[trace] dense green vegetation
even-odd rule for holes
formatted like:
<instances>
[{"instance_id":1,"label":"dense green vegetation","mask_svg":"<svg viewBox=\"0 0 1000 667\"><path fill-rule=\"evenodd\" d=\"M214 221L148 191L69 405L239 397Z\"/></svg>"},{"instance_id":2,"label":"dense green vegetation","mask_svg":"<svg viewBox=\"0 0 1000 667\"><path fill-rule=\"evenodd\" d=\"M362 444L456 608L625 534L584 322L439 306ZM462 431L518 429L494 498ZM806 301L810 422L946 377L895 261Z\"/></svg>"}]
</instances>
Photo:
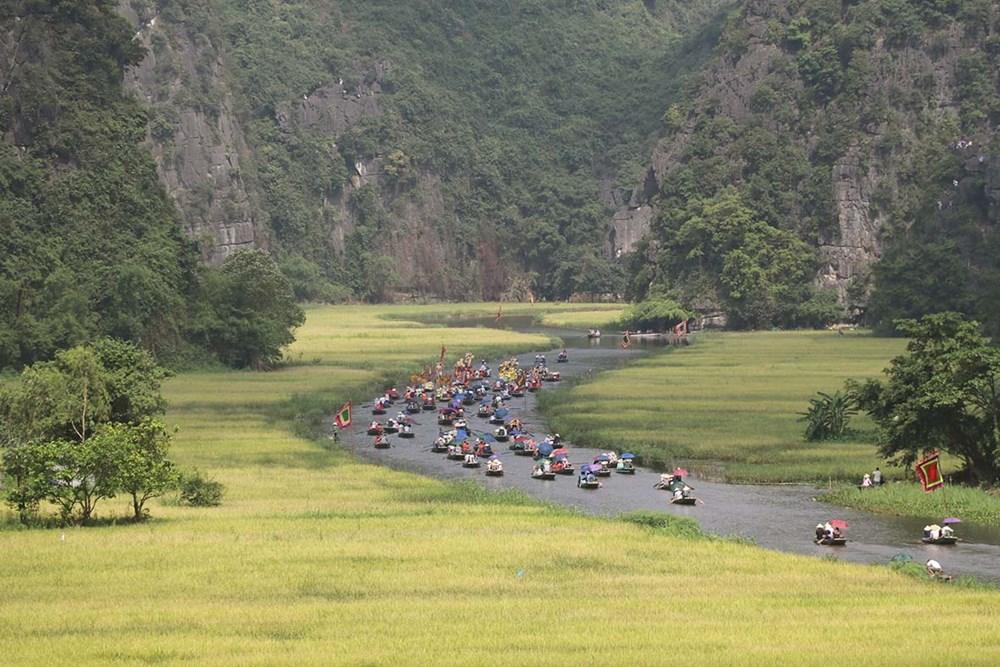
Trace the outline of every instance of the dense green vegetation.
<instances>
[{"instance_id":1,"label":"dense green vegetation","mask_svg":"<svg viewBox=\"0 0 1000 667\"><path fill-rule=\"evenodd\" d=\"M726 2L595 0L442 3L438 0L344 2L337 0L250 3L234 0L155 2L147 0L131 4L159 8L161 20L207 39L224 54L242 112L267 220L282 267L295 276L310 275L320 280L296 281L297 293L318 299L353 297L375 301L399 291L467 298L469 294L490 298L529 290L541 297L562 298L574 293L621 293L623 270L603 254L609 209L601 202L600 188L633 183L641 169L639 162L659 130L663 106L675 94L686 70L706 57L713 37L694 35L687 44L680 37L702 25ZM376 83L378 113L367 113L339 131L295 121L297 107L317 90L333 88L334 104L366 94ZM433 258L434 236L448 239L446 261L426 261L414 285L401 284L388 256L406 252L390 244L417 244ZM442 200L431 224L414 239L400 236L406 205L437 201ZM342 253L331 229L346 224L334 205L347 191L350 217ZM376 179L358 188L349 184L357 163L372 164ZM195 107L210 112L214 101L189 82ZM177 112L168 105L157 113L165 117Z\"/></svg>"},{"instance_id":2,"label":"dense green vegetation","mask_svg":"<svg viewBox=\"0 0 1000 667\"><path fill-rule=\"evenodd\" d=\"M73 1L9 2L0 11L0 28L7 36L1 47L6 58L0 85L0 186L0 370L51 358L58 351L105 336L138 342L161 358L203 357L206 348L231 365L259 364L276 358L276 348L290 341L289 329L302 321L284 277L274 276L273 262L259 252L234 255L219 272L198 266L197 248L182 233L175 210L162 189L151 157L143 145L148 115L122 88L123 70L143 58L128 24L115 13L115 3L104 0Z\"/></svg>"},{"instance_id":3,"label":"dense green vegetation","mask_svg":"<svg viewBox=\"0 0 1000 667\"><path fill-rule=\"evenodd\" d=\"M1000 484L1000 348L983 336L978 323L965 320L954 313L945 313L896 323L901 331L910 337L905 354L895 357L885 372L885 380L869 379L862 383L850 383L858 404L870 414L879 426L880 453L909 467L926 451L938 449L961 460L968 480L991 486Z\"/></svg>"},{"instance_id":4,"label":"dense green vegetation","mask_svg":"<svg viewBox=\"0 0 1000 667\"><path fill-rule=\"evenodd\" d=\"M857 270L851 277L849 306L863 308L871 295L868 319L889 329L894 318L916 316L948 309L976 315L993 331L998 330L997 283L1000 236L996 236L997 209L990 190L997 174L1000 56L1000 14L995 3L979 0L862 0L840 3L823 0L790 0L786 2L749 4L725 27L717 60L705 80L665 114L669 161L658 197L660 211L651 240L637 254L631 272L631 293L641 297L653 284L665 287L686 306L725 308L736 326L820 324L841 314L831 293L815 292L806 279L819 269L815 247L838 240L838 218L834 198L834 166L840 162L860 172L879 173L870 197L872 217L880 219L885 258L870 272ZM743 88L736 94L717 82L732 78ZM753 51L746 65L740 59Z\"/></svg>"}]
</instances>

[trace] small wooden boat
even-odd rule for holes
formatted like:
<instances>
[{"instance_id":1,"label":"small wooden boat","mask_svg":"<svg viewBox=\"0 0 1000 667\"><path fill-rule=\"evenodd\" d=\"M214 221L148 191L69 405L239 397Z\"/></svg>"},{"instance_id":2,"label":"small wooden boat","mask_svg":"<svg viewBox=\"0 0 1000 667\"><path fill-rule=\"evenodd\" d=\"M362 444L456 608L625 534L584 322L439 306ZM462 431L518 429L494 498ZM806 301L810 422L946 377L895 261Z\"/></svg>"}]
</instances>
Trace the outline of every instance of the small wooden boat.
<instances>
[{"instance_id":1,"label":"small wooden boat","mask_svg":"<svg viewBox=\"0 0 1000 667\"><path fill-rule=\"evenodd\" d=\"M398 433L398 437L406 439L411 439L415 437L415 433L413 431L411 427L405 427Z\"/></svg>"},{"instance_id":2,"label":"small wooden boat","mask_svg":"<svg viewBox=\"0 0 1000 667\"><path fill-rule=\"evenodd\" d=\"M447 458L450 460L457 460L464 461L465 456L459 448L452 448L448 450Z\"/></svg>"},{"instance_id":3,"label":"small wooden boat","mask_svg":"<svg viewBox=\"0 0 1000 667\"><path fill-rule=\"evenodd\" d=\"M374 444L374 448L379 449L386 449L390 448L390 444L387 438L376 438Z\"/></svg>"},{"instance_id":4,"label":"small wooden boat","mask_svg":"<svg viewBox=\"0 0 1000 667\"><path fill-rule=\"evenodd\" d=\"M372 413L374 415L382 415L386 414L386 409L382 405L378 405L374 407L373 406Z\"/></svg>"},{"instance_id":5,"label":"small wooden boat","mask_svg":"<svg viewBox=\"0 0 1000 667\"><path fill-rule=\"evenodd\" d=\"M691 496L682 496L675 498L671 498L670 503L677 505L687 505L689 506L697 504L697 499Z\"/></svg>"},{"instance_id":6,"label":"small wooden boat","mask_svg":"<svg viewBox=\"0 0 1000 667\"><path fill-rule=\"evenodd\" d=\"M624 474L630 474L634 475L636 471L633 465L629 462L625 462L624 465L618 465L615 469L617 473Z\"/></svg>"},{"instance_id":7,"label":"small wooden boat","mask_svg":"<svg viewBox=\"0 0 1000 667\"><path fill-rule=\"evenodd\" d=\"M504 475L503 465L498 462L488 462L485 474L488 476L499 477Z\"/></svg>"},{"instance_id":8,"label":"small wooden boat","mask_svg":"<svg viewBox=\"0 0 1000 667\"><path fill-rule=\"evenodd\" d=\"M415 401L411 401L407 403L406 408L407 413L411 414L415 414L421 412L421 406Z\"/></svg>"},{"instance_id":9,"label":"small wooden boat","mask_svg":"<svg viewBox=\"0 0 1000 667\"><path fill-rule=\"evenodd\" d=\"M366 431L367 435L373 436L377 436L382 435L384 431L384 427L380 424L373 422Z\"/></svg>"},{"instance_id":10,"label":"small wooden boat","mask_svg":"<svg viewBox=\"0 0 1000 667\"><path fill-rule=\"evenodd\" d=\"M422 405L422 409L426 411L431 411L436 409L436 403L432 397L428 397L423 400Z\"/></svg>"},{"instance_id":11,"label":"small wooden boat","mask_svg":"<svg viewBox=\"0 0 1000 667\"><path fill-rule=\"evenodd\" d=\"M448 445L442 442L436 441L432 445L430 451L434 453L446 453L448 450Z\"/></svg>"},{"instance_id":12,"label":"small wooden boat","mask_svg":"<svg viewBox=\"0 0 1000 667\"><path fill-rule=\"evenodd\" d=\"M512 388L509 393L511 397L523 397L525 394L525 389L519 385Z\"/></svg>"},{"instance_id":13,"label":"small wooden boat","mask_svg":"<svg viewBox=\"0 0 1000 667\"><path fill-rule=\"evenodd\" d=\"M391 419L386 422L384 429L384 433L391 434L397 433L400 429L398 423Z\"/></svg>"},{"instance_id":14,"label":"small wooden boat","mask_svg":"<svg viewBox=\"0 0 1000 667\"><path fill-rule=\"evenodd\" d=\"M594 339L601 338L601 334L600 330L595 329L591 330L588 330L587 339Z\"/></svg>"},{"instance_id":15,"label":"small wooden boat","mask_svg":"<svg viewBox=\"0 0 1000 667\"><path fill-rule=\"evenodd\" d=\"M920 540L925 544L944 545L955 545L959 540L959 538L954 536L943 536L936 538L928 537L924 537Z\"/></svg>"},{"instance_id":16,"label":"small wooden boat","mask_svg":"<svg viewBox=\"0 0 1000 667\"><path fill-rule=\"evenodd\" d=\"M564 352L563 352L558 355L557 359L557 363L567 363L568 361L568 356L569 355Z\"/></svg>"},{"instance_id":17,"label":"small wooden boat","mask_svg":"<svg viewBox=\"0 0 1000 667\"><path fill-rule=\"evenodd\" d=\"M577 487L585 489L595 489L600 488L601 484L599 480L595 478L579 478L577 482Z\"/></svg>"},{"instance_id":18,"label":"small wooden boat","mask_svg":"<svg viewBox=\"0 0 1000 667\"><path fill-rule=\"evenodd\" d=\"M478 468L481 464L478 458L473 457L472 459L467 459L463 460L463 468Z\"/></svg>"},{"instance_id":19,"label":"small wooden boat","mask_svg":"<svg viewBox=\"0 0 1000 667\"><path fill-rule=\"evenodd\" d=\"M532 472L532 478L537 479L548 481L555 480L555 473L551 471L536 470Z\"/></svg>"},{"instance_id":20,"label":"small wooden boat","mask_svg":"<svg viewBox=\"0 0 1000 667\"><path fill-rule=\"evenodd\" d=\"M845 546L847 542L847 537L825 537L818 540L814 540L817 545L832 546Z\"/></svg>"},{"instance_id":21,"label":"small wooden boat","mask_svg":"<svg viewBox=\"0 0 1000 667\"><path fill-rule=\"evenodd\" d=\"M494 438L499 442L507 442L509 439L509 433L507 429L503 427L500 427L494 430Z\"/></svg>"},{"instance_id":22,"label":"small wooden boat","mask_svg":"<svg viewBox=\"0 0 1000 667\"><path fill-rule=\"evenodd\" d=\"M554 371L546 371L544 374L542 379L547 382L557 382L561 381L561 373Z\"/></svg>"}]
</instances>

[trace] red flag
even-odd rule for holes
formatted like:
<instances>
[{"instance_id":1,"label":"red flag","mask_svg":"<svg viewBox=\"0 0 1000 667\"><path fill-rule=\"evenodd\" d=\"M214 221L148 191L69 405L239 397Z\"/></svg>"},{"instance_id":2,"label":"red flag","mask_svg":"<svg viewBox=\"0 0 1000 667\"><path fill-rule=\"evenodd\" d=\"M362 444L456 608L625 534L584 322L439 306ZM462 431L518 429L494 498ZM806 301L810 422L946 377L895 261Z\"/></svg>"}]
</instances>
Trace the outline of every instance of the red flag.
<instances>
[{"instance_id":1,"label":"red flag","mask_svg":"<svg viewBox=\"0 0 1000 667\"><path fill-rule=\"evenodd\" d=\"M940 467L939 454L938 450L933 450L925 455L916 465L915 469L922 486L924 492L931 492L944 486L944 481L941 475Z\"/></svg>"},{"instance_id":2,"label":"red flag","mask_svg":"<svg viewBox=\"0 0 1000 667\"><path fill-rule=\"evenodd\" d=\"M335 417L335 424L340 429L344 429L351 425L352 421L352 405L351 401L347 401L341 408Z\"/></svg>"}]
</instances>

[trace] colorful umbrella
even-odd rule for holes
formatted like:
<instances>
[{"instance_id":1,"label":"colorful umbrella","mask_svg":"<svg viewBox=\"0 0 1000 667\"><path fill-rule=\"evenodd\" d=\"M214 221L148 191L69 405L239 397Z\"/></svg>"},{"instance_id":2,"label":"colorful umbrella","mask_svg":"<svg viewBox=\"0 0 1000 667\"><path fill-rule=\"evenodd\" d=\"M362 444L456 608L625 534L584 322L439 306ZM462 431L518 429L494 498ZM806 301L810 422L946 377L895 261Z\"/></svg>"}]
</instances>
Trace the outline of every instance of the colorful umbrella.
<instances>
[{"instance_id":1,"label":"colorful umbrella","mask_svg":"<svg viewBox=\"0 0 1000 667\"><path fill-rule=\"evenodd\" d=\"M603 453L598 455L594 458L594 462L597 462L602 461L606 462L610 460L610 458L607 453Z\"/></svg>"},{"instance_id":2,"label":"colorful umbrella","mask_svg":"<svg viewBox=\"0 0 1000 667\"><path fill-rule=\"evenodd\" d=\"M632 459L636 458L636 455L630 452L625 452L618 458L623 459Z\"/></svg>"},{"instance_id":3,"label":"colorful umbrella","mask_svg":"<svg viewBox=\"0 0 1000 667\"><path fill-rule=\"evenodd\" d=\"M498 408L495 412L495 417L500 418L504 418L509 414L509 410L506 408Z\"/></svg>"},{"instance_id":4,"label":"colorful umbrella","mask_svg":"<svg viewBox=\"0 0 1000 667\"><path fill-rule=\"evenodd\" d=\"M845 520L839 519L834 519L829 522L832 527L836 528L845 529L849 527L849 523Z\"/></svg>"},{"instance_id":5,"label":"colorful umbrella","mask_svg":"<svg viewBox=\"0 0 1000 667\"><path fill-rule=\"evenodd\" d=\"M558 457L564 457L568 456L568 451L565 447L561 447L553 450L552 455Z\"/></svg>"},{"instance_id":6,"label":"colorful umbrella","mask_svg":"<svg viewBox=\"0 0 1000 667\"><path fill-rule=\"evenodd\" d=\"M552 445L542 443L538 448L538 452L543 456L548 456L552 453L553 449Z\"/></svg>"},{"instance_id":7,"label":"colorful umbrella","mask_svg":"<svg viewBox=\"0 0 1000 667\"><path fill-rule=\"evenodd\" d=\"M943 519L941 523L946 525L951 524L956 524L961 523L961 519L954 517L949 517L944 519Z\"/></svg>"},{"instance_id":8,"label":"colorful umbrella","mask_svg":"<svg viewBox=\"0 0 1000 667\"><path fill-rule=\"evenodd\" d=\"M672 472L673 476L678 477L684 477L688 475L688 470L678 467L676 467Z\"/></svg>"},{"instance_id":9,"label":"colorful umbrella","mask_svg":"<svg viewBox=\"0 0 1000 667\"><path fill-rule=\"evenodd\" d=\"M489 457L489 460L497 460L499 459L498 455L494 454Z\"/></svg>"}]
</instances>

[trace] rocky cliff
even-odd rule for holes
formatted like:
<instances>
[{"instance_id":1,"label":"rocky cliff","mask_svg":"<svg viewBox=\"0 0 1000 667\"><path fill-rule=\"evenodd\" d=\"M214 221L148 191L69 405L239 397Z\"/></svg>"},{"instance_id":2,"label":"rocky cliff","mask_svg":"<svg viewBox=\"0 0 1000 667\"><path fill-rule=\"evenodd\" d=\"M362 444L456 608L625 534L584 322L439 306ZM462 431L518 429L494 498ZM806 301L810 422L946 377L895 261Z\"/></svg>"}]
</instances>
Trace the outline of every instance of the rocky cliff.
<instances>
[{"instance_id":1,"label":"rocky cliff","mask_svg":"<svg viewBox=\"0 0 1000 667\"><path fill-rule=\"evenodd\" d=\"M957 197L990 199L985 219L996 223L994 156L989 146L995 139L997 8L993 2L905 3L875 0L851 3L749 0L728 25L715 58L685 102L667 112L668 132L653 151L647 182L638 185L630 202L613 215L617 236L632 241L667 207L689 196L706 196L729 185L746 194L758 214L777 227L792 230L817 249L816 285L835 290L840 304L855 313L865 310L872 290L872 267L882 257L887 239L901 234L923 216L949 211Z\"/></svg>"},{"instance_id":2,"label":"rocky cliff","mask_svg":"<svg viewBox=\"0 0 1000 667\"><path fill-rule=\"evenodd\" d=\"M685 46L684 35L697 35L728 1L623 0L583 5L456 3L426 0L345 3L335 0L268 3L120 0L120 12L130 20L148 55L129 75L129 84L150 109L149 140L163 183L180 208L186 233L200 242L204 259L214 264L241 247L267 246L292 275L310 276L295 287L302 298L358 298L376 300L402 295L497 298L530 292L549 297L622 292L621 273L614 260L615 245L630 247L636 238L635 220L649 221L648 206L608 226L607 183L616 184L641 146L651 147L664 103L676 94L679 69L697 67L708 48Z\"/></svg>"},{"instance_id":3,"label":"rocky cliff","mask_svg":"<svg viewBox=\"0 0 1000 667\"><path fill-rule=\"evenodd\" d=\"M220 46L206 33L192 27L186 17L175 16L164 19L155 4L121 0L119 10L136 29L136 39L146 48L146 55L140 64L127 72L126 83L148 107L150 114L150 132L148 141L162 181L180 211L186 233L199 243L204 261L215 265L240 248L267 247L267 229L259 217L260 201L255 195L252 162L236 108Z\"/></svg>"}]
</instances>

